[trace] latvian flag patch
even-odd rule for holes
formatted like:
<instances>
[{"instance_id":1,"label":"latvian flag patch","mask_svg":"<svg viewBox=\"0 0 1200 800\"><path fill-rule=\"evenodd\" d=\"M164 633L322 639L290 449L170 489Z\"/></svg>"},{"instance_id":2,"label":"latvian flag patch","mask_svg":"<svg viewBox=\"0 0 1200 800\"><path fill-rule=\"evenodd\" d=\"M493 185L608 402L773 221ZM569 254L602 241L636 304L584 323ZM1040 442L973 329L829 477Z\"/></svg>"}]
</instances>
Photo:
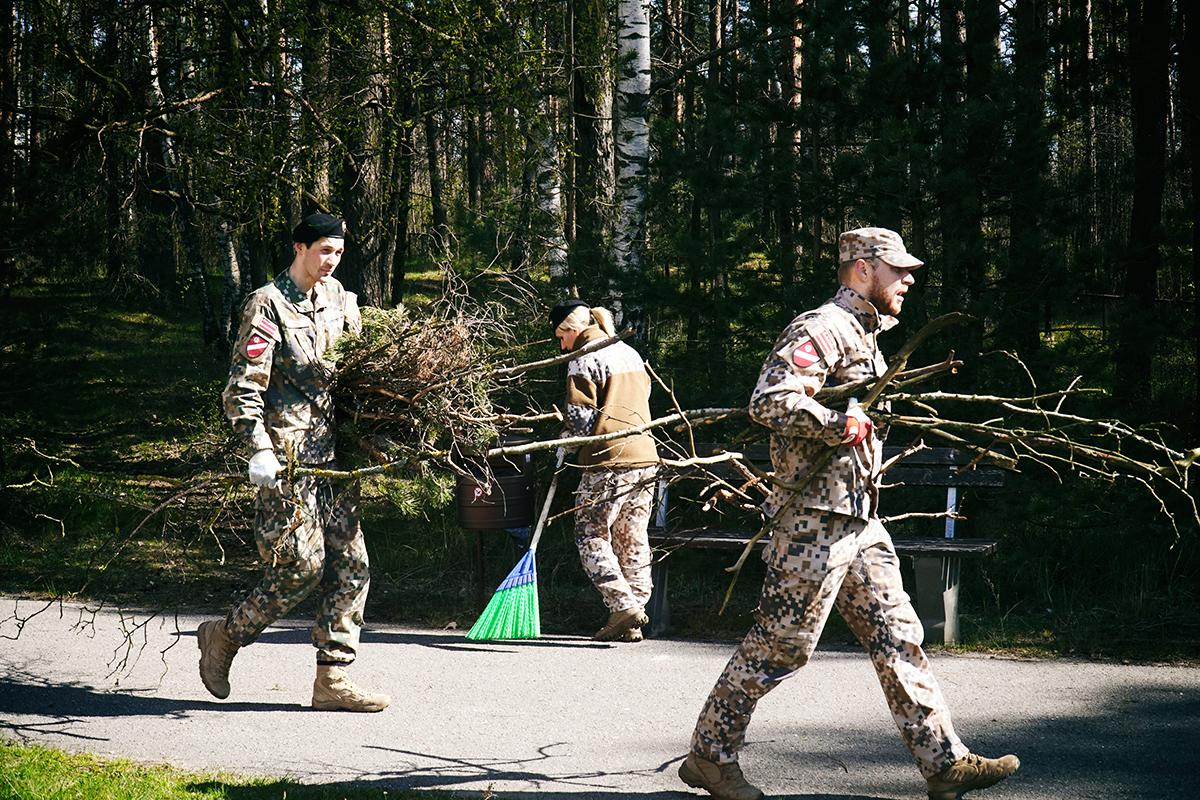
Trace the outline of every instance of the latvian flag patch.
<instances>
[{"instance_id":1,"label":"latvian flag patch","mask_svg":"<svg viewBox=\"0 0 1200 800\"><path fill-rule=\"evenodd\" d=\"M799 341L793 349L791 357L794 364L802 369L812 367L823 359L827 359L836 349L832 335L824 329L811 331Z\"/></svg>"}]
</instances>

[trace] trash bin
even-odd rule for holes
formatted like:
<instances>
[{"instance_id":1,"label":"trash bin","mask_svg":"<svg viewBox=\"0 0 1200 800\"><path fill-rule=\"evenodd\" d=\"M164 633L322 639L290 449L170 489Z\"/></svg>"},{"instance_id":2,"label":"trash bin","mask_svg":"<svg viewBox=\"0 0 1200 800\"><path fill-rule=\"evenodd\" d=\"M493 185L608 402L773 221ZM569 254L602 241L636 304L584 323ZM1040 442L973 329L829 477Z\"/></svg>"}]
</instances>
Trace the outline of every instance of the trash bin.
<instances>
[{"instance_id":1,"label":"trash bin","mask_svg":"<svg viewBox=\"0 0 1200 800\"><path fill-rule=\"evenodd\" d=\"M483 468L483 457L464 457L460 463L470 475L458 475L456 483L457 509L460 527L470 530L498 530L527 527L534 523L535 511L535 477L531 455L490 458L486 460L487 469ZM502 440L502 446L512 446L533 441L529 439L510 437Z\"/></svg>"}]
</instances>

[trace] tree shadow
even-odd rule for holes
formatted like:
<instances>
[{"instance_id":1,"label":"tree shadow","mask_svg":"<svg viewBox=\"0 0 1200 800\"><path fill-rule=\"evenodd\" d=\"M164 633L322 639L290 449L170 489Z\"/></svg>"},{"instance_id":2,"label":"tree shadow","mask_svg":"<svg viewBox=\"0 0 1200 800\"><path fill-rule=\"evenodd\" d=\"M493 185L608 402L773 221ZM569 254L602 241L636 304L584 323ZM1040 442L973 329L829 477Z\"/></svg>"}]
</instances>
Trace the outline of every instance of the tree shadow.
<instances>
[{"instance_id":1,"label":"tree shadow","mask_svg":"<svg viewBox=\"0 0 1200 800\"><path fill-rule=\"evenodd\" d=\"M467 653L514 653L529 649L550 648L563 648L604 650L620 646L614 643L598 642L578 636L545 635L537 639L480 641L470 640L462 633L376 630L363 630L361 637L362 643L412 645L445 651ZM268 628L257 641L279 644L310 644L309 628Z\"/></svg>"},{"instance_id":2,"label":"tree shadow","mask_svg":"<svg viewBox=\"0 0 1200 800\"><path fill-rule=\"evenodd\" d=\"M306 789L321 797L336 796L343 792L398 789L411 791L436 790L456 795L491 796L477 786L507 782L523 782L535 788L525 790L494 789L497 798L546 798L550 800L611 800L634 797L650 800L679 800L698 797L697 793L681 785L679 790L652 790L641 792L622 787L631 778L642 776L659 784L662 773L673 773L675 765L683 759L683 755L641 770L556 772L536 768L540 763L563 757L554 755L553 750L566 743L539 746L534 757L511 759L495 758L449 757L390 747L368 747L396 755L403 765L408 758L436 764L406 766L353 780L306 787L288 782L288 796L303 800ZM249 800L260 796L261 787L230 786L218 781L190 784L189 789L211 791L219 789L228 800ZM859 794L795 793L771 796L780 800L890 800L883 797ZM455 788L469 783L476 785L469 789Z\"/></svg>"},{"instance_id":3,"label":"tree shadow","mask_svg":"<svg viewBox=\"0 0 1200 800\"><path fill-rule=\"evenodd\" d=\"M150 716L182 719L197 711L245 712L250 711L312 711L307 706L298 704L179 699L153 696L132 691L104 691L79 683L59 683L42 680L30 674L10 674L0 678L0 729L16 730L21 727L8 721L12 715L47 716L66 722L101 717L127 717Z\"/></svg>"}]
</instances>

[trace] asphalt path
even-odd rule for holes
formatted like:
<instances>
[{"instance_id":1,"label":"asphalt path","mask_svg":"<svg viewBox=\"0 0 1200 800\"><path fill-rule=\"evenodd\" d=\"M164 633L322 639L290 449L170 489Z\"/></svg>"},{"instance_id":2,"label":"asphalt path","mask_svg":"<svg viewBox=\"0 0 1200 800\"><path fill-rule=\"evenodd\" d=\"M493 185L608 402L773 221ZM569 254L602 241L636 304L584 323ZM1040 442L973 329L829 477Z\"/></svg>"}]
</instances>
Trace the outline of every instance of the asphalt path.
<instances>
[{"instance_id":1,"label":"asphalt path","mask_svg":"<svg viewBox=\"0 0 1200 800\"><path fill-rule=\"evenodd\" d=\"M733 643L660 640L614 646L557 635L527 642L470 642L459 632L373 625L365 634L353 677L365 686L391 692L394 704L382 713L360 715L309 710L314 657L305 620L285 620L236 656L231 675L233 694L225 702L209 697L197 677L196 616L158 617L0 597L0 737L190 769L293 778L304 782L445 790L476 798L489 788L502 798L545 797L565 800L700 797L680 783L675 773L703 699L732 651ZM981 754L1018 753L1024 765L1016 777L978 797L1034 799L1200 798L1200 671L1192 668L934 654L934 665L964 742ZM760 702L741 761L748 776L771 797L850 800L924 798L923 783L899 739L866 655L856 650L822 648L798 675Z\"/></svg>"}]
</instances>

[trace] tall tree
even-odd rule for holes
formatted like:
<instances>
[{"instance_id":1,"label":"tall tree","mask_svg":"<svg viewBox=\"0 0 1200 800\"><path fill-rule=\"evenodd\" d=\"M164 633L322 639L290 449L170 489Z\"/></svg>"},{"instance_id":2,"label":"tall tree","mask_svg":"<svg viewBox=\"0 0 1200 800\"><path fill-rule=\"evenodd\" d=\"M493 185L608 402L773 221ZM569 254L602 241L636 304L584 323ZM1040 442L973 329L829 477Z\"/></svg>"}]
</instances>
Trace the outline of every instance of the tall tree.
<instances>
[{"instance_id":1,"label":"tall tree","mask_svg":"<svg viewBox=\"0 0 1200 800\"><path fill-rule=\"evenodd\" d=\"M650 154L650 134L648 120L651 78L649 0L620 0L618 30L615 156L617 213L614 228L613 247L616 270L615 280L610 285L608 295L619 305L613 311L624 312L624 323L640 324L646 228L645 210Z\"/></svg>"},{"instance_id":2,"label":"tall tree","mask_svg":"<svg viewBox=\"0 0 1200 800\"><path fill-rule=\"evenodd\" d=\"M998 320L998 338L1002 346L1011 346L1027 356L1039 348L1040 310L1049 300L1046 291L1048 271L1058 266L1044 261L1045 243L1042 221L1045 216L1045 172L1048 160L1048 137L1045 125L1045 73L1047 57L1045 29L1047 10L1044 0L1016 0L1013 61L1015 88L1012 141L1008 160L1010 208L1009 263L1004 279L1003 311Z\"/></svg>"},{"instance_id":3,"label":"tall tree","mask_svg":"<svg viewBox=\"0 0 1200 800\"><path fill-rule=\"evenodd\" d=\"M1190 172L1191 232L1191 267L1192 301L1191 335L1193 346L1193 384L1194 388L1192 429L1193 437L1200 435L1200 189L1197 184L1200 180L1200 0L1181 0L1182 37L1180 49L1179 78L1181 99L1180 114Z\"/></svg>"},{"instance_id":4,"label":"tall tree","mask_svg":"<svg viewBox=\"0 0 1200 800\"><path fill-rule=\"evenodd\" d=\"M1117 394L1131 413L1141 415L1151 407L1155 350L1160 333L1154 310L1161 257L1163 196L1165 180L1165 155L1168 106L1168 70L1170 37L1169 0L1132 0L1127 6L1133 141L1133 192L1128 244L1123 261L1123 294L1116 360Z\"/></svg>"},{"instance_id":5,"label":"tall tree","mask_svg":"<svg viewBox=\"0 0 1200 800\"><path fill-rule=\"evenodd\" d=\"M609 275L612 261L611 244L614 195L614 145L612 125L613 107L612 31L607 0L569 0L571 16L569 26L572 36L571 94L573 111L573 181L574 238L571 251L572 277L578 283L583 276L590 276L594 291L603 291L606 287L595 279Z\"/></svg>"}]
</instances>

